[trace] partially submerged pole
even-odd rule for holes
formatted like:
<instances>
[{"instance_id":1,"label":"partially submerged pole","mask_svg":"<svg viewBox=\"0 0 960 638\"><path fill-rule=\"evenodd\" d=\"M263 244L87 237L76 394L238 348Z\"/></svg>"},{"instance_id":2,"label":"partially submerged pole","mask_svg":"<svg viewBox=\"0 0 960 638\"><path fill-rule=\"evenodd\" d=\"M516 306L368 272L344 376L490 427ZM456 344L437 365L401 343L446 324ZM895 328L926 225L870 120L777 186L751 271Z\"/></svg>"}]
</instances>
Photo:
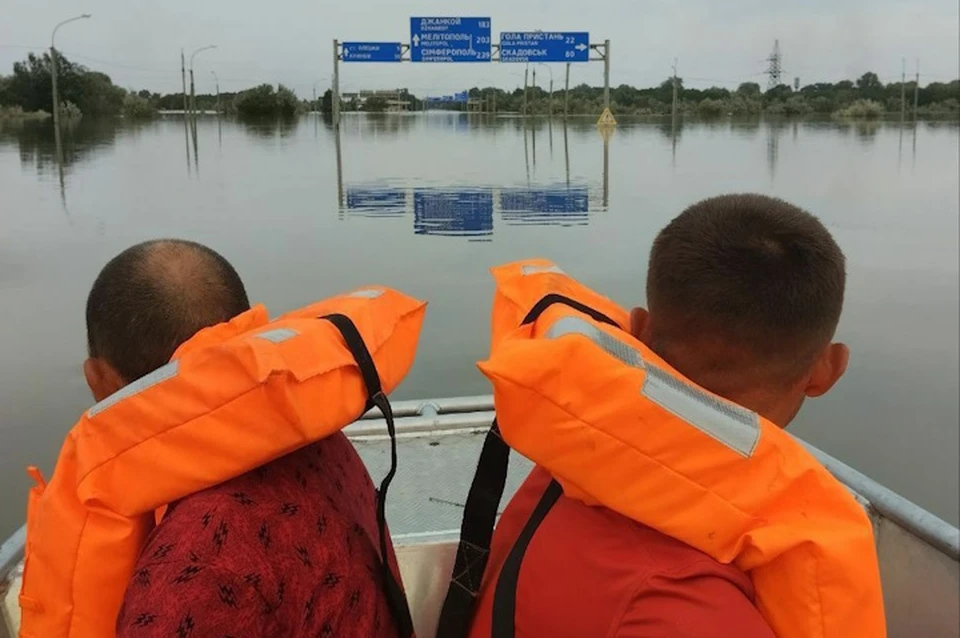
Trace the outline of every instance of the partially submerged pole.
<instances>
[{"instance_id":1,"label":"partially submerged pole","mask_svg":"<svg viewBox=\"0 0 960 638\"><path fill-rule=\"evenodd\" d=\"M566 76L565 80L564 101L564 117L567 117L569 110L569 90L570 72L571 64L567 62L566 67Z\"/></svg>"},{"instance_id":2,"label":"partially submerged pole","mask_svg":"<svg viewBox=\"0 0 960 638\"><path fill-rule=\"evenodd\" d=\"M919 91L920 69L919 59L917 59L916 64L915 88L914 93L914 98L913 113L915 121L918 117L918 105Z\"/></svg>"},{"instance_id":3,"label":"partially submerged pole","mask_svg":"<svg viewBox=\"0 0 960 638\"><path fill-rule=\"evenodd\" d=\"M675 121L677 114L678 81L677 74L677 58L675 58L673 68L672 89L672 117Z\"/></svg>"},{"instance_id":4,"label":"partially submerged pole","mask_svg":"<svg viewBox=\"0 0 960 638\"><path fill-rule=\"evenodd\" d=\"M549 114L552 118L554 109L553 96L554 91L553 90L553 78L551 77L550 81L549 90L550 94L549 95Z\"/></svg>"},{"instance_id":5,"label":"partially submerged pole","mask_svg":"<svg viewBox=\"0 0 960 638\"><path fill-rule=\"evenodd\" d=\"M906 88L905 84L906 70L906 59L902 57L902 65L901 88L901 122L905 120L906 110Z\"/></svg>"},{"instance_id":6,"label":"partially submerged pole","mask_svg":"<svg viewBox=\"0 0 960 638\"><path fill-rule=\"evenodd\" d=\"M185 58L184 51L185 50L181 49L181 68L182 74L183 96L183 105L184 117L186 118L188 111L188 106L186 86L186 75Z\"/></svg>"},{"instance_id":7,"label":"partially submerged pole","mask_svg":"<svg viewBox=\"0 0 960 638\"><path fill-rule=\"evenodd\" d=\"M524 79L523 104L523 116L527 116L528 112L527 105L528 107L528 83L529 67L525 68Z\"/></svg>"},{"instance_id":8,"label":"partially submerged pole","mask_svg":"<svg viewBox=\"0 0 960 638\"><path fill-rule=\"evenodd\" d=\"M606 38L604 46L604 109L610 109L610 63L611 47L610 40Z\"/></svg>"},{"instance_id":9,"label":"partially submerged pole","mask_svg":"<svg viewBox=\"0 0 960 638\"><path fill-rule=\"evenodd\" d=\"M339 41L334 38L333 45L333 57L332 104L333 126L339 126L340 116L340 101L339 78Z\"/></svg>"}]
</instances>

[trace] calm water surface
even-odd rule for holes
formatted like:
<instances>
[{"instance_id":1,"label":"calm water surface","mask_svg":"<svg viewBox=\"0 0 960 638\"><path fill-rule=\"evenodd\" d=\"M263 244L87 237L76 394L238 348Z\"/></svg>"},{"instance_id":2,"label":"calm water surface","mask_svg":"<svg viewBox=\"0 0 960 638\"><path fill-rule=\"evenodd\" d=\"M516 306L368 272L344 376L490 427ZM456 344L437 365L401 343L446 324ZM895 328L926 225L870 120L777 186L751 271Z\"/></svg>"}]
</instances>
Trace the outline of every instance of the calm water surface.
<instances>
[{"instance_id":1,"label":"calm water surface","mask_svg":"<svg viewBox=\"0 0 960 638\"><path fill-rule=\"evenodd\" d=\"M397 396L401 398L487 393L489 389L473 363L486 356L492 288L488 267L532 255L546 257L622 304L642 304L646 257L655 233L689 203L720 192L749 190L773 194L812 210L827 223L849 258L848 296L839 336L854 349L850 370L832 394L807 404L791 430L956 524L958 519L958 208L958 125L841 124L828 122L746 122L688 123L677 130L667 123L623 123L606 143L589 121L537 123L530 129L517 119L474 120L448 114L380 118L346 116L340 139L316 116L285 124L249 125L207 118L198 122L195 151L181 119L169 118L141 125L85 121L67 135L63 174L56 169L50 125L0 128L0 482L0 538L22 523L27 481L22 467L37 462L50 475L63 436L90 402L79 367L85 353L83 310L88 289L103 263L125 247L148 238L176 235L210 244L236 264L252 297L276 313L364 284L386 284L431 301L416 364Z\"/></svg>"}]
</instances>

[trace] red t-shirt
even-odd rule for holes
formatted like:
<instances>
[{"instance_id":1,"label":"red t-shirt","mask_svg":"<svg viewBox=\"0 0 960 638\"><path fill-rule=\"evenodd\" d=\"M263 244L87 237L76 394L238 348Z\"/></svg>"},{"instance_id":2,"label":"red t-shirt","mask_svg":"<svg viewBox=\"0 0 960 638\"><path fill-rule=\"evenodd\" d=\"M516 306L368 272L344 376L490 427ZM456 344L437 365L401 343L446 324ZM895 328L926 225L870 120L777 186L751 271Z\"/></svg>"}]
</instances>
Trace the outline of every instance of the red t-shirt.
<instances>
[{"instance_id":1,"label":"red t-shirt","mask_svg":"<svg viewBox=\"0 0 960 638\"><path fill-rule=\"evenodd\" d=\"M519 576L515 619L517 638L594 638L776 638L753 604L754 589L748 576L733 566L721 564L702 552L603 507L593 507L562 495L538 528L527 549ZM494 588L503 562L552 478L544 469L535 468L502 514L494 535L490 557L470 638L489 638Z\"/></svg>"},{"instance_id":2,"label":"red t-shirt","mask_svg":"<svg viewBox=\"0 0 960 638\"><path fill-rule=\"evenodd\" d=\"M117 638L218 638L319 637L394 638L397 633L382 587L374 487L360 457L342 432L241 476L183 499L173 505L149 538L139 559L117 621ZM398 573L391 548L391 564Z\"/></svg>"}]
</instances>

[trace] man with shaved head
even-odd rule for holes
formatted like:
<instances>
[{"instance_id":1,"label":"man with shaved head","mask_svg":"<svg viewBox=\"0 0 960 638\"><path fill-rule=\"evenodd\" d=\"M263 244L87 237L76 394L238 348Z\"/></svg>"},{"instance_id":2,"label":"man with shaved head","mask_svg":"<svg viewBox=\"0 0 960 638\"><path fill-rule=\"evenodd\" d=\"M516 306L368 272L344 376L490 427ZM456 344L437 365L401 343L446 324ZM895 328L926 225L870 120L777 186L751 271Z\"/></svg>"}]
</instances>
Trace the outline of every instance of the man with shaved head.
<instances>
[{"instance_id":1,"label":"man with shaved head","mask_svg":"<svg viewBox=\"0 0 960 638\"><path fill-rule=\"evenodd\" d=\"M115 626L118 638L245 636L250 637L348 636L390 638L397 635L381 577L375 489L361 460L343 433L338 433L238 477L170 504L140 555ZM171 361L179 347L200 330L227 321L251 308L242 281L233 266L212 249L184 240L155 240L132 246L105 265L90 291L86 311L89 357L84 364L85 377L97 402ZM396 566L390 545L388 559Z\"/></svg>"}]
</instances>

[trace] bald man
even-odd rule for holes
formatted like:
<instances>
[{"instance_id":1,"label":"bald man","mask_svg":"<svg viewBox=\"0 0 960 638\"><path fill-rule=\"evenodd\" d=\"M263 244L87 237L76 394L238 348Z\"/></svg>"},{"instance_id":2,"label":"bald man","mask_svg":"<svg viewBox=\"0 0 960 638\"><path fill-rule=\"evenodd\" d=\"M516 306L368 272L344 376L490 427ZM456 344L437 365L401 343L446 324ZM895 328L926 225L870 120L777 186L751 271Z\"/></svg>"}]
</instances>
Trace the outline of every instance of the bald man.
<instances>
[{"instance_id":1,"label":"bald man","mask_svg":"<svg viewBox=\"0 0 960 638\"><path fill-rule=\"evenodd\" d=\"M244 636L253 638L339 636L390 638L397 635L380 577L374 486L359 456L341 432L229 481L174 502L150 536L137 564L115 627L118 638ZM100 401L169 361L178 347L201 329L226 321L250 309L246 291L235 269L219 254L203 245L181 240L159 240L139 244L122 252L105 266L90 291L86 310L89 356L82 367L95 400Z\"/></svg>"}]
</instances>

